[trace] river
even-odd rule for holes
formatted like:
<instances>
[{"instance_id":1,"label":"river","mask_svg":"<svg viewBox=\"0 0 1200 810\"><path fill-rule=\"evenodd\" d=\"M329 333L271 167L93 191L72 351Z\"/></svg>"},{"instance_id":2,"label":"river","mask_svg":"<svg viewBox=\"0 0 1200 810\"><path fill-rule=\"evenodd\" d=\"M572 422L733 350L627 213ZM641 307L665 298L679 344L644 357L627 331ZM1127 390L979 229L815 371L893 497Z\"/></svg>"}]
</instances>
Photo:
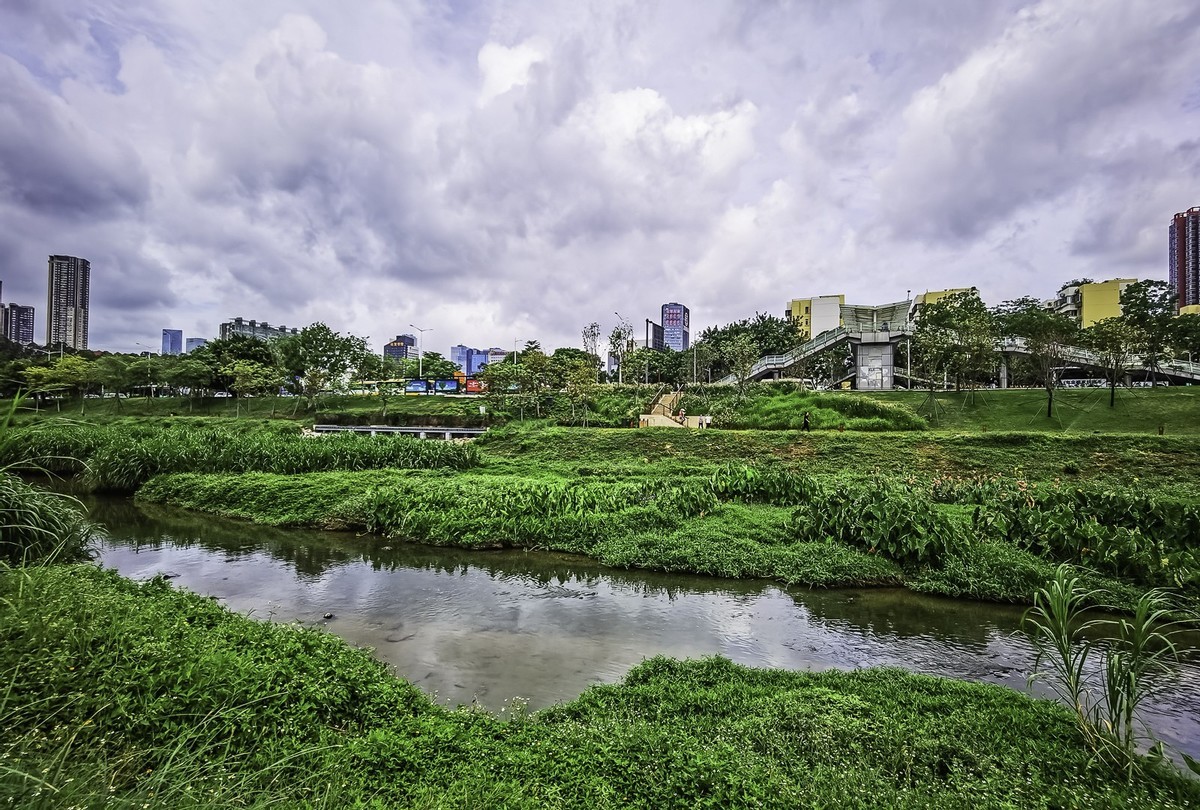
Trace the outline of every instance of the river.
<instances>
[{"instance_id":1,"label":"river","mask_svg":"<svg viewBox=\"0 0 1200 810\"><path fill-rule=\"evenodd\" d=\"M176 586L215 597L232 610L261 619L318 626L365 648L443 703L480 705L496 712L515 699L533 709L572 699L593 683L616 683L634 664L657 654L686 658L719 654L745 665L802 670L883 666L1026 689L1035 650L1019 629L1022 611L1013 607L926 597L900 589L808 590L759 581L738 581L607 568L585 558L544 552L456 550L398 543L341 533L274 529L120 499L86 498L91 515L109 530L97 554L100 563L136 580L166 574ZM1185 662L1166 678L1144 713L1155 737L1200 759L1200 656L1192 645Z\"/></svg>"}]
</instances>

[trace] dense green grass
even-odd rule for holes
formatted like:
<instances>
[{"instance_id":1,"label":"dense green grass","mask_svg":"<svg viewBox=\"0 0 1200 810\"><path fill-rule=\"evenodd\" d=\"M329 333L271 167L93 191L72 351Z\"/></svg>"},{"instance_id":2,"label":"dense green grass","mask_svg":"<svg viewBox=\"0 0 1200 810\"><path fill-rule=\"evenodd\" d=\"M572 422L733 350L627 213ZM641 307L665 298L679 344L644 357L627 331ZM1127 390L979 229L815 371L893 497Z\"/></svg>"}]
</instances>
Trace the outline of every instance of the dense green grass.
<instances>
[{"instance_id":1,"label":"dense green grass","mask_svg":"<svg viewBox=\"0 0 1200 810\"><path fill-rule=\"evenodd\" d=\"M1145 485L1200 493L1200 437L1185 436L1083 435L1053 435L1042 433L982 433L944 434L904 432L863 435L837 432L690 430L659 428L636 430L589 430L531 426L514 426L490 432L477 443L484 452L484 467L499 472L551 472L565 477L582 476L619 477L707 474L725 462L787 464L812 474L864 477L880 473L904 477L965 476L984 474L1019 475L1035 481L1104 481L1122 485L1138 478Z\"/></svg>"},{"instance_id":2,"label":"dense green grass","mask_svg":"<svg viewBox=\"0 0 1200 810\"><path fill-rule=\"evenodd\" d=\"M43 564L84 559L88 556L92 534L96 529L84 517L76 502L67 496L33 487L27 482L7 472L0 471L0 565Z\"/></svg>"},{"instance_id":3,"label":"dense green grass","mask_svg":"<svg viewBox=\"0 0 1200 810\"><path fill-rule=\"evenodd\" d=\"M363 530L399 540L468 548L518 547L583 554L609 565L737 578L770 578L784 583L826 587L906 584L920 591L962 597L1029 604L1058 560L1084 567L1089 587L1105 589L1110 604L1126 609L1148 587L1168 587L1194 603L1200 590L1200 554L1189 527L1200 520L1198 505L1105 487L1046 487L1032 499L1022 479L908 481L901 484L880 480L807 476L782 469L727 466L706 477L612 481L593 478L566 482L546 477L436 471L372 471L289 475L166 475L153 478L139 493L139 499L281 526ZM1141 532L1164 521L1179 523L1175 534Z\"/></svg>"},{"instance_id":4,"label":"dense green grass","mask_svg":"<svg viewBox=\"0 0 1200 810\"><path fill-rule=\"evenodd\" d=\"M1026 807L1038 806L1172 808L1200 803L1200 784L1143 761L1131 782L1090 763L1083 741L1066 709L1006 689L883 670L813 674L742 668L718 657L689 663L656 658L637 666L620 685L592 687L576 700L532 715L516 710L508 721L481 711L438 707L411 684L393 679L370 655L316 631L246 619L158 580L140 585L85 565L0 572L0 669L8 674L0 708L6 732L0 744L0 800L22 807L431 807Z\"/></svg>"},{"instance_id":5,"label":"dense green grass","mask_svg":"<svg viewBox=\"0 0 1200 810\"><path fill-rule=\"evenodd\" d=\"M478 464L479 456L476 445L446 442L430 442L402 436L372 436L347 433L323 436L304 436L297 430L226 431L218 427L198 428L189 425L147 426L121 424L104 426L85 423L68 424L42 424L11 430L0 455L0 464L62 472L82 472L90 488L99 491L132 493L144 482L158 473L198 471L221 472L269 471L282 473L387 468L467 468Z\"/></svg>"},{"instance_id":6,"label":"dense green grass","mask_svg":"<svg viewBox=\"0 0 1200 810\"><path fill-rule=\"evenodd\" d=\"M89 421L104 424L131 419L170 420L192 419L258 423L263 420L310 425L314 423L455 426L485 426L543 418L565 425L582 425L585 419L582 405L573 405L562 393L547 391L535 401L528 397L499 402L482 396L404 395L388 397L386 404L376 395L330 395L321 397L314 410L306 410L298 398L190 398L178 397L69 400L59 401L35 411L27 402L19 418L20 423L65 419ZM626 427L644 411L662 387L654 385L599 385L587 408L587 421L590 426Z\"/></svg>"},{"instance_id":7,"label":"dense green grass","mask_svg":"<svg viewBox=\"0 0 1200 810\"><path fill-rule=\"evenodd\" d=\"M1119 389L1114 407L1109 407L1107 389L1060 389L1055 392L1055 413L1047 419L1045 391L1041 389L982 390L975 392L939 392L932 401L927 391L861 392L853 391L825 392L802 391L791 380L750 385L744 397L728 386L686 388L681 405L691 414L713 414L716 427L739 429L793 430L801 428L803 412L809 411L813 430L901 430L924 429L950 433L1023 432L1085 434L1094 432L1157 435L1161 426L1166 435L1200 435L1200 386Z\"/></svg>"},{"instance_id":8,"label":"dense green grass","mask_svg":"<svg viewBox=\"0 0 1200 810\"><path fill-rule=\"evenodd\" d=\"M752 385L744 397L729 386L689 388L680 403L689 413L712 415L714 427L738 429L800 430L803 426L803 414L809 413L811 429L865 431L925 430L929 424L904 403L883 402L871 395L851 395L803 390L789 383Z\"/></svg>"},{"instance_id":9,"label":"dense green grass","mask_svg":"<svg viewBox=\"0 0 1200 810\"><path fill-rule=\"evenodd\" d=\"M926 392L883 392L866 394L879 402L903 406L919 413L937 431L965 432L1028 431L1075 434L1102 433L1130 433L1157 436L1161 425L1166 435L1197 436L1200 432L1200 386L1118 389L1115 407L1110 408L1107 389L1060 389L1055 392L1055 412L1052 418L1046 418L1046 397L1043 389L982 390L972 395L966 392L938 393L936 420Z\"/></svg>"}]
</instances>

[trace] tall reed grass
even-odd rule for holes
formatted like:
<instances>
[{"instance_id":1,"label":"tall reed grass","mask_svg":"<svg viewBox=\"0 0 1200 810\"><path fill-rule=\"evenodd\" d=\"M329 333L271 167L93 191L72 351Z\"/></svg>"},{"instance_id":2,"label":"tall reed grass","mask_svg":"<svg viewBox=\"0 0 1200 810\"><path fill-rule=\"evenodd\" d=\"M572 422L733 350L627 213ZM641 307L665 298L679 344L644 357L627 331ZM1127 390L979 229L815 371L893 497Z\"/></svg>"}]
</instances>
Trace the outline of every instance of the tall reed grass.
<instances>
[{"instance_id":1,"label":"tall reed grass","mask_svg":"<svg viewBox=\"0 0 1200 810\"><path fill-rule=\"evenodd\" d=\"M1174 638L1196 622L1174 618L1166 593L1155 589L1145 593L1137 601L1131 615L1112 620L1086 617L1087 606L1096 602L1097 593L1082 586L1080 577L1069 566L1059 565L1052 580L1035 595L1033 607L1025 614L1024 622L1038 651L1031 680L1044 680L1074 714L1078 726L1096 760L1119 770L1130 782L1144 763L1138 758L1138 745L1146 740L1138 710L1156 687L1155 679L1168 673L1180 657ZM1163 761L1161 742L1151 745L1151 761ZM1184 758L1190 770L1200 773L1194 760Z\"/></svg>"},{"instance_id":2,"label":"tall reed grass","mask_svg":"<svg viewBox=\"0 0 1200 810\"><path fill-rule=\"evenodd\" d=\"M131 493L156 474L179 472L269 472L287 474L323 471L392 468L417 469L439 468L466 469L479 464L479 449L467 443L427 441L405 437L342 434L314 437L269 431L235 432L219 428L72 425L63 427L47 425L18 431L0 459L14 465L33 466L21 459L71 459L59 463L56 468L69 473L83 470L85 483L95 491Z\"/></svg>"},{"instance_id":3,"label":"tall reed grass","mask_svg":"<svg viewBox=\"0 0 1200 810\"><path fill-rule=\"evenodd\" d=\"M35 458L21 458L11 425L22 399L19 394L10 403L7 411L0 415L0 469L0 564L11 566L80 560L88 556L90 539L96 528L84 518L78 502L68 496L35 488L13 473L18 468L44 469Z\"/></svg>"}]
</instances>

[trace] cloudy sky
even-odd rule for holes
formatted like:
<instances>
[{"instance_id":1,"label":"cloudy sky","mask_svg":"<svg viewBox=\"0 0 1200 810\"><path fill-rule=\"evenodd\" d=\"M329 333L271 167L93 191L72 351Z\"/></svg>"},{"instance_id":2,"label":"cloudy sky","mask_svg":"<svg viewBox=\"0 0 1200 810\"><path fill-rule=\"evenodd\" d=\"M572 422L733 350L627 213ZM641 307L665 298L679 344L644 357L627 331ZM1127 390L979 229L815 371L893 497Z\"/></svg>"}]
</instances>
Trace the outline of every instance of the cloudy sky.
<instances>
[{"instance_id":1,"label":"cloudy sky","mask_svg":"<svg viewBox=\"0 0 1200 810\"><path fill-rule=\"evenodd\" d=\"M990 303L1029 293L1045 298L1073 276L1165 278L1169 217L1200 202L1200 4L1193 0L775 0L653 0L420 2L416 0L0 0L0 272L5 300L37 306L37 338L43 340L47 254L76 254L92 261L91 345L120 350L156 344L164 326L207 337L234 315L300 326L319 320L380 344L415 325L426 328L425 349L446 352L452 343L496 347L536 338L545 346L580 345L580 328L594 319L608 332L619 313L639 325L668 300L689 305L694 330L765 312L781 315L789 298L844 292L851 303L887 303L921 290L976 285Z\"/></svg>"}]
</instances>

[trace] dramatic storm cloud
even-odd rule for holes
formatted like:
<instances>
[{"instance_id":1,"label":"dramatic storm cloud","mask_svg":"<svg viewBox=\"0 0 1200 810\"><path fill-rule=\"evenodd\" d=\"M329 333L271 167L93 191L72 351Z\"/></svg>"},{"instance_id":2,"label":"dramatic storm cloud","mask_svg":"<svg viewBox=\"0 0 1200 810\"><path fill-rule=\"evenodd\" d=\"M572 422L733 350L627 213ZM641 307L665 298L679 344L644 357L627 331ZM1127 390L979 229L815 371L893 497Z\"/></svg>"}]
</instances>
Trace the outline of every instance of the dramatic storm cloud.
<instances>
[{"instance_id":1,"label":"dramatic storm cloud","mask_svg":"<svg viewBox=\"0 0 1200 810\"><path fill-rule=\"evenodd\" d=\"M428 329L425 348L445 352L453 342L486 347L539 338L544 346L575 345L586 322L612 327L617 311L638 325L668 300L690 305L694 330L764 312L780 314L789 298L842 292L855 303L885 303L919 290L976 285L991 303L1025 294L1046 297L1072 276L1164 278L1170 214L1200 204L1200 7L1192 0L1046 0L1032 3L858 0L563 3L269 0L180 4L154 0L0 0L0 270L5 300L38 306L38 336L43 335L47 254L66 253L92 260L92 346L128 350L168 327L205 337L234 315L299 326L318 320L381 344L414 323Z\"/></svg>"}]
</instances>

